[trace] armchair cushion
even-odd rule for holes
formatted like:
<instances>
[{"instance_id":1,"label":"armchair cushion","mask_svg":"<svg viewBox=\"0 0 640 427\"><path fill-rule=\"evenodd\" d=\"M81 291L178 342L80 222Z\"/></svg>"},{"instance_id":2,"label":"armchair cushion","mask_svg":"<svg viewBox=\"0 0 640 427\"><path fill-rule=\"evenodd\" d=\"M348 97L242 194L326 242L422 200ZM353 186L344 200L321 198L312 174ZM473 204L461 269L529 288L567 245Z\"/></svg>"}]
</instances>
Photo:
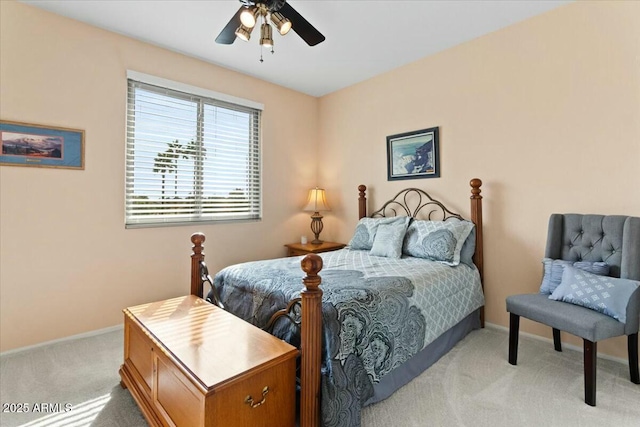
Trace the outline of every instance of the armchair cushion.
<instances>
[{"instance_id":1,"label":"armchair cushion","mask_svg":"<svg viewBox=\"0 0 640 427\"><path fill-rule=\"evenodd\" d=\"M629 301L640 286L640 282L628 279L621 279L596 275L571 266L565 266L560 285L554 290L549 299L567 302L585 307L600 312L616 319L622 323L626 323L627 308L630 302L637 304L637 301Z\"/></svg>"},{"instance_id":2,"label":"armchair cushion","mask_svg":"<svg viewBox=\"0 0 640 427\"><path fill-rule=\"evenodd\" d=\"M507 311L529 319L594 342L618 336L625 335L625 325L609 316L580 306L560 301L551 300L548 295L538 294L522 294L506 297Z\"/></svg>"}]
</instances>

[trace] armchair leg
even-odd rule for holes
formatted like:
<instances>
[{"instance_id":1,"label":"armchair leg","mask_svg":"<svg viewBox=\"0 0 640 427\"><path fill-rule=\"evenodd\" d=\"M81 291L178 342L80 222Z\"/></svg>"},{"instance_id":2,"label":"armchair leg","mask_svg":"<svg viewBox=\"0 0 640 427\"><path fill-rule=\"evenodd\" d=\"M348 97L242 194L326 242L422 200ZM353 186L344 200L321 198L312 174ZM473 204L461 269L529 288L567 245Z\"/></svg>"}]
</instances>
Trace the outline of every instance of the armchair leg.
<instances>
[{"instance_id":1,"label":"armchair leg","mask_svg":"<svg viewBox=\"0 0 640 427\"><path fill-rule=\"evenodd\" d=\"M553 329L553 333L554 347L556 351L561 352L562 352L562 346L561 341L560 330L559 330L555 328L551 328Z\"/></svg>"},{"instance_id":2,"label":"armchair leg","mask_svg":"<svg viewBox=\"0 0 640 427\"><path fill-rule=\"evenodd\" d=\"M628 353L630 372L630 376L631 382L636 384L640 384L640 375L638 363L638 333L628 335Z\"/></svg>"},{"instance_id":3,"label":"armchair leg","mask_svg":"<svg viewBox=\"0 0 640 427\"><path fill-rule=\"evenodd\" d=\"M512 313L510 313L510 319L509 342L509 363L513 365L517 365L518 342L519 328L519 324L520 316Z\"/></svg>"},{"instance_id":4,"label":"armchair leg","mask_svg":"<svg viewBox=\"0 0 640 427\"><path fill-rule=\"evenodd\" d=\"M584 372L585 394L585 403L591 406L596 406L596 378L597 346L597 342L592 342L584 338Z\"/></svg>"}]
</instances>

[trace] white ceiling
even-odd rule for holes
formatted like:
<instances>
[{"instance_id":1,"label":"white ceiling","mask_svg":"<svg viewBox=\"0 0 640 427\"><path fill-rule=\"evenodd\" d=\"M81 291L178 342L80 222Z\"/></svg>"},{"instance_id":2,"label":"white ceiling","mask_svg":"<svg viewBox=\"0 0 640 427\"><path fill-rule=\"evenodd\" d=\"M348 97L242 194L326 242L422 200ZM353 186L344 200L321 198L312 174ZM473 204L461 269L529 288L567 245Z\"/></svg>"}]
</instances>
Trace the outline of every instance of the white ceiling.
<instances>
[{"instance_id":1,"label":"white ceiling","mask_svg":"<svg viewBox=\"0 0 640 427\"><path fill-rule=\"evenodd\" d=\"M213 41L242 4L237 0L20 0L25 3L99 27L197 58L314 96L321 96L539 14L570 2L566 0L449 0L326 1L289 0L289 4L322 33L327 40L311 48L293 31L283 37L274 32L275 55L264 49L264 63L259 62L261 52L258 33L254 33L250 42L235 41L233 45L219 45Z\"/></svg>"}]
</instances>

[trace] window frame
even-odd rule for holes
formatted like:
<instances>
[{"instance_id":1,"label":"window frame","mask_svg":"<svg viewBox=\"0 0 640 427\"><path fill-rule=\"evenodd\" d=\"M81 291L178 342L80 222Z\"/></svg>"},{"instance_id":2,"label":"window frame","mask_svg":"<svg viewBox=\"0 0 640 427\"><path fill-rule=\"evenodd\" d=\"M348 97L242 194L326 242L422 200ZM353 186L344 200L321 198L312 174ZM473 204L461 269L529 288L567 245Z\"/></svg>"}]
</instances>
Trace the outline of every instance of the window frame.
<instances>
[{"instance_id":1,"label":"window frame","mask_svg":"<svg viewBox=\"0 0 640 427\"><path fill-rule=\"evenodd\" d=\"M125 179L124 216L125 228L150 228L170 226L181 226L199 224L214 224L227 223L254 222L262 220L263 201L262 152L262 126L261 119L264 108L263 104L253 101L178 82L130 70L127 70L127 94L125 118ZM217 103L255 110L257 117L255 141L249 141L250 145L256 144L253 148L257 149L257 162L258 194L249 198L251 203L258 202L257 218L223 218L219 219L181 216L177 218L173 215L168 215L164 218L145 221L140 215L136 218L130 214L130 204L134 194L132 189L136 180L132 173L135 167L131 158L135 152L134 136L130 134L130 81L152 86L190 96L201 98L201 103L208 100L215 102L209 105L225 107ZM200 139L204 123L203 118L199 117L195 129L196 139ZM195 207L201 210L206 206L202 199ZM194 195L198 190L194 188ZM194 166L197 170L197 161Z\"/></svg>"}]
</instances>

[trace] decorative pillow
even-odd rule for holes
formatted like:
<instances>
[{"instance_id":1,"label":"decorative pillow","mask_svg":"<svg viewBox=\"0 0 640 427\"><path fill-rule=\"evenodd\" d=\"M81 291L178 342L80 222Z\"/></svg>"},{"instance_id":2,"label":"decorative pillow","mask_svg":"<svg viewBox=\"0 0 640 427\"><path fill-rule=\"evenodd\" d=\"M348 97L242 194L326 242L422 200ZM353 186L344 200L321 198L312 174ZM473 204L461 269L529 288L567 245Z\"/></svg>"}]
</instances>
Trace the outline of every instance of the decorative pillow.
<instances>
[{"instance_id":1,"label":"decorative pillow","mask_svg":"<svg viewBox=\"0 0 640 427\"><path fill-rule=\"evenodd\" d=\"M399 223L383 224L379 225L375 236L371 251L371 255L394 258L401 258L403 242L407 227L407 223Z\"/></svg>"},{"instance_id":2,"label":"decorative pillow","mask_svg":"<svg viewBox=\"0 0 640 427\"><path fill-rule=\"evenodd\" d=\"M410 218L410 217L373 218L366 217L359 220L355 230L354 235L349 243L349 247L352 249L361 250L371 250L375 237L378 226L382 224L402 224L406 228Z\"/></svg>"},{"instance_id":3,"label":"decorative pillow","mask_svg":"<svg viewBox=\"0 0 640 427\"><path fill-rule=\"evenodd\" d=\"M579 261L573 263L573 267L577 268L590 273L602 276L608 276L610 272L610 266L605 262L597 262Z\"/></svg>"},{"instance_id":4,"label":"decorative pillow","mask_svg":"<svg viewBox=\"0 0 640 427\"><path fill-rule=\"evenodd\" d=\"M544 272L540 289L540 293L545 294L551 294L561 282L565 265L566 266L572 266L591 273L603 276L609 275L610 266L604 262L573 261L559 260L555 260L548 258L543 258Z\"/></svg>"},{"instance_id":5,"label":"decorative pillow","mask_svg":"<svg viewBox=\"0 0 640 427\"><path fill-rule=\"evenodd\" d=\"M626 324L626 312L630 297L640 285L640 281L601 276L587 272L571 266L565 266L561 283L548 298L582 306L597 311L614 318L621 322Z\"/></svg>"},{"instance_id":6,"label":"decorative pillow","mask_svg":"<svg viewBox=\"0 0 640 427\"><path fill-rule=\"evenodd\" d=\"M455 266L460 263L460 253L464 243L474 226L472 222L455 220L443 221L426 221L414 220L408 227L403 248L403 253L415 257L424 258L443 263L448 265Z\"/></svg>"},{"instance_id":7,"label":"decorative pillow","mask_svg":"<svg viewBox=\"0 0 640 427\"><path fill-rule=\"evenodd\" d=\"M476 229L474 224L461 249L460 256L460 262L473 267L475 265L473 261L473 256L475 252L476 242Z\"/></svg>"}]
</instances>

